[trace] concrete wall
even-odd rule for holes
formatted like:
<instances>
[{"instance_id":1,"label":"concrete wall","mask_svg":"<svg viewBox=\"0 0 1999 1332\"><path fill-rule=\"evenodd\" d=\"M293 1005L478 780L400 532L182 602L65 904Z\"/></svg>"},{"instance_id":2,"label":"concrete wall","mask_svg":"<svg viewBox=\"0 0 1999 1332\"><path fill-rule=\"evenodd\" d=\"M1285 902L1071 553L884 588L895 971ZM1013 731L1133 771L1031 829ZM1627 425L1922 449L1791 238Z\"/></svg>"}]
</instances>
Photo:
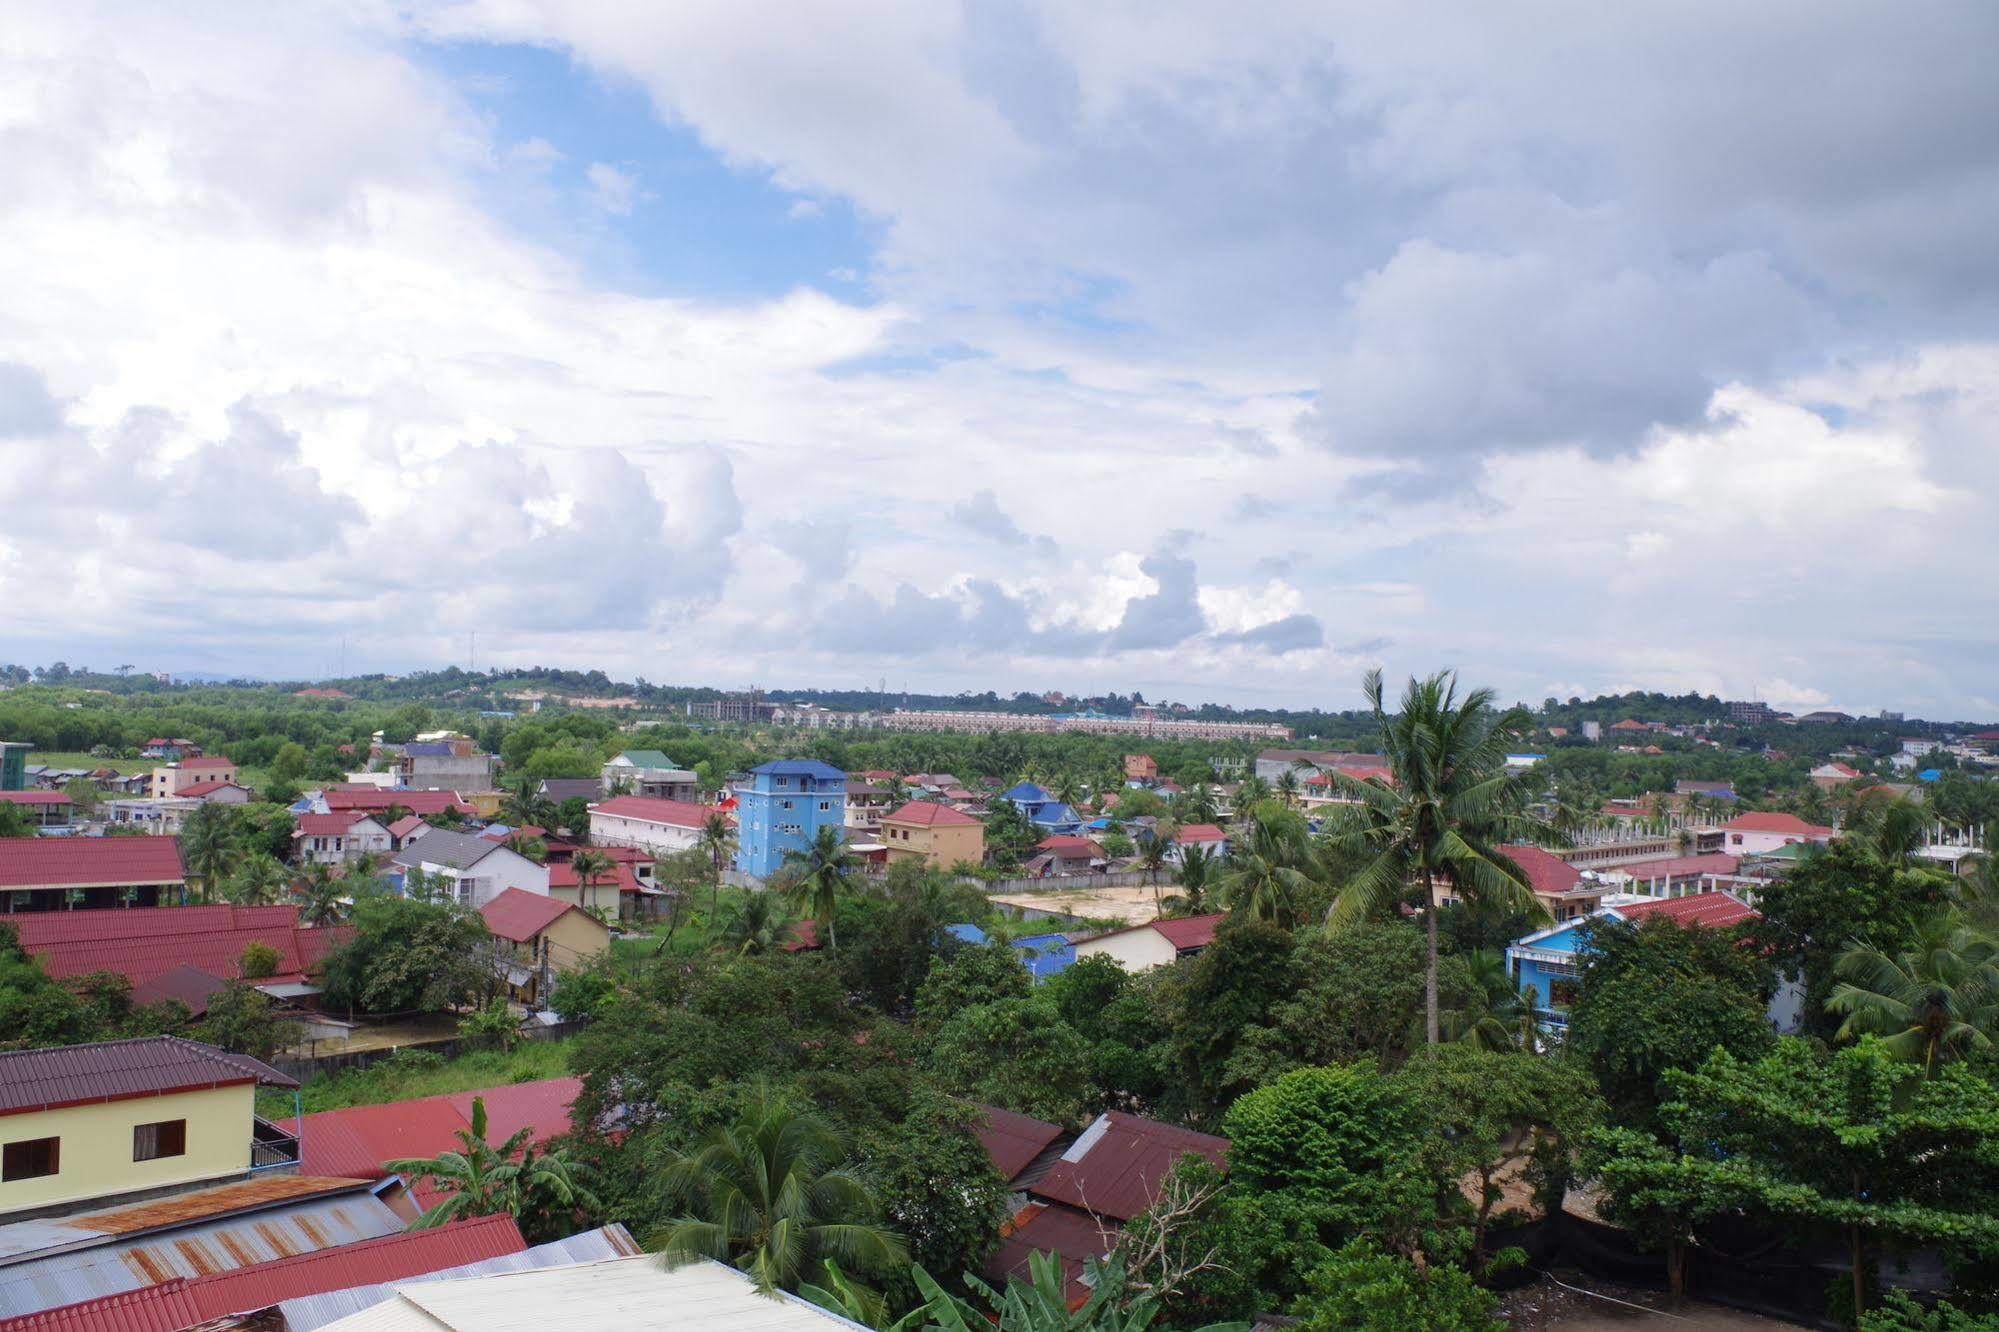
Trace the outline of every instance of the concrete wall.
<instances>
[{"instance_id":1,"label":"concrete wall","mask_svg":"<svg viewBox=\"0 0 1999 1332\"><path fill-rule=\"evenodd\" d=\"M884 821L880 827L880 837L887 849L890 861L920 859L934 867L947 868L961 861L982 863L984 850L982 825L915 825Z\"/></svg>"},{"instance_id":2,"label":"concrete wall","mask_svg":"<svg viewBox=\"0 0 1999 1332\"><path fill-rule=\"evenodd\" d=\"M593 811L590 816L590 834L592 842L601 845L626 846L647 850L659 855L691 849L700 844L701 832L700 828L651 822Z\"/></svg>"},{"instance_id":3,"label":"concrete wall","mask_svg":"<svg viewBox=\"0 0 1999 1332\"><path fill-rule=\"evenodd\" d=\"M1075 944L1075 956L1079 959L1100 954L1109 956L1122 963L1127 971L1137 972L1172 963L1177 957L1177 951L1167 939L1150 928L1139 928Z\"/></svg>"},{"instance_id":4,"label":"concrete wall","mask_svg":"<svg viewBox=\"0 0 1999 1332\"><path fill-rule=\"evenodd\" d=\"M238 1174L250 1168L254 1113L254 1087L247 1083L236 1086L140 1097L0 1117L0 1144L54 1136L60 1138L58 1174L0 1184L0 1215L18 1208L38 1207ZM133 1131L136 1125L174 1119L186 1120L186 1154L136 1163L133 1158Z\"/></svg>"}]
</instances>

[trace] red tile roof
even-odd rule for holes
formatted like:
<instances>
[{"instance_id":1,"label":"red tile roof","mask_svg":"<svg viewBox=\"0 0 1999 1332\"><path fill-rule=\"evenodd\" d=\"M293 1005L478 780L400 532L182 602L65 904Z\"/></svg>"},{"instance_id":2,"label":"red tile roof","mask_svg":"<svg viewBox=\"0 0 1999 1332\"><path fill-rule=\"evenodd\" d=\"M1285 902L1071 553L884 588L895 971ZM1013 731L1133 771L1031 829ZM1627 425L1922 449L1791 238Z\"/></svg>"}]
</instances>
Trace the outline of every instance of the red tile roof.
<instances>
[{"instance_id":1,"label":"red tile roof","mask_svg":"<svg viewBox=\"0 0 1999 1332\"><path fill-rule=\"evenodd\" d=\"M947 805L926 801L910 801L883 817L882 821L925 826L977 826L980 821Z\"/></svg>"},{"instance_id":2,"label":"red tile roof","mask_svg":"<svg viewBox=\"0 0 1999 1332\"><path fill-rule=\"evenodd\" d=\"M1830 837L1836 830L1810 824L1792 814L1777 812L1753 812L1739 815L1721 825L1723 830L1782 834L1806 837Z\"/></svg>"},{"instance_id":3,"label":"red tile roof","mask_svg":"<svg viewBox=\"0 0 1999 1332\"><path fill-rule=\"evenodd\" d=\"M71 797L62 790L0 791L0 801L23 806L48 805L68 805L73 803Z\"/></svg>"},{"instance_id":4,"label":"red tile roof","mask_svg":"<svg viewBox=\"0 0 1999 1332\"><path fill-rule=\"evenodd\" d=\"M202 1277L173 1279L137 1290L54 1308L0 1322L0 1332L167 1332L266 1309L283 1301L357 1286L392 1282L524 1251L526 1244L511 1216L493 1215L326 1248Z\"/></svg>"},{"instance_id":5,"label":"red tile roof","mask_svg":"<svg viewBox=\"0 0 1999 1332\"><path fill-rule=\"evenodd\" d=\"M634 820L687 828L702 828L709 813L716 812L709 807L697 803L634 795L614 796L591 806L591 812Z\"/></svg>"},{"instance_id":6,"label":"red tile roof","mask_svg":"<svg viewBox=\"0 0 1999 1332\"><path fill-rule=\"evenodd\" d=\"M629 863L614 861L612 874L607 878L600 879L592 888L592 893L615 886L618 892L635 894L644 891ZM581 888L581 880L572 861L566 860L547 864L550 888Z\"/></svg>"},{"instance_id":7,"label":"red tile roof","mask_svg":"<svg viewBox=\"0 0 1999 1332\"><path fill-rule=\"evenodd\" d=\"M1182 826L1178 831L1175 839L1179 844L1200 843L1218 843L1226 840L1226 833L1217 825L1210 823L1196 823Z\"/></svg>"},{"instance_id":8,"label":"red tile roof","mask_svg":"<svg viewBox=\"0 0 1999 1332\"><path fill-rule=\"evenodd\" d=\"M371 817L367 812L355 808L326 814L307 813L296 816L294 836L344 836L350 827L363 819Z\"/></svg>"},{"instance_id":9,"label":"red tile roof","mask_svg":"<svg viewBox=\"0 0 1999 1332\"><path fill-rule=\"evenodd\" d=\"M1068 1204L1123 1221L1136 1217L1155 1201L1158 1183L1188 1151L1201 1155L1220 1167L1225 1164L1228 1140L1111 1110L1099 1118L1030 1191L1034 1196Z\"/></svg>"},{"instance_id":10,"label":"red tile roof","mask_svg":"<svg viewBox=\"0 0 1999 1332\"><path fill-rule=\"evenodd\" d=\"M1065 859L1096 858L1102 855L1101 848L1091 839L1074 835L1049 835L1036 844L1036 849Z\"/></svg>"},{"instance_id":11,"label":"red tile roof","mask_svg":"<svg viewBox=\"0 0 1999 1332\"><path fill-rule=\"evenodd\" d=\"M22 950L39 959L48 975L60 979L100 970L117 971L137 987L185 963L222 978L238 976L241 953L250 942L263 942L276 949L279 959L274 979L294 978L310 970L331 946L345 940L349 932L336 928L311 929L299 926L296 905L251 907L216 904L197 906L16 913L6 919L17 929Z\"/></svg>"},{"instance_id":12,"label":"red tile roof","mask_svg":"<svg viewBox=\"0 0 1999 1332\"><path fill-rule=\"evenodd\" d=\"M1735 874L1739 868L1739 858L1731 855L1712 853L1623 863L1610 868L1627 874L1641 883L1669 877L1710 874Z\"/></svg>"},{"instance_id":13,"label":"red tile roof","mask_svg":"<svg viewBox=\"0 0 1999 1332\"><path fill-rule=\"evenodd\" d=\"M68 886L177 884L185 880L177 839L164 836L21 838L0 839L0 888Z\"/></svg>"},{"instance_id":14,"label":"red tile roof","mask_svg":"<svg viewBox=\"0 0 1999 1332\"><path fill-rule=\"evenodd\" d=\"M488 1139L496 1145L522 1127L533 1128L538 1141L570 1130L569 1105L581 1089L580 1078L558 1078L411 1100L314 1112L303 1117L300 1172L380 1179L385 1161L409 1157L431 1157L458 1146L457 1131L470 1129L472 1099L482 1096L488 1109ZM425 1183L414 1190L418 1203L426 1207L440 1195L434 1187ZM298 1130L298 1121L290 1120L286 1127Z\"/></svg>"},{"instance_id":15,"label":"red tile roof","mask_svg":"<svg viewBox=\"0 0 1999 1332\"><path fill-rule=\"evenodd\" d=\"M1633 923L1656 917L1673 920L1681 924L1695 924L1719 928L1757 918L1758 912L1727 892L1709 891L1676 898L1655 899L1637 903L1616 905L1613 909L1620 917Z\"/></svg>"},{"instance_id":16,"label":"red tile roof","mask_svg":"<svg viewBox=\"0 0 1999 1332\"><path fill-rule=\"evenodd\" d=\"M1523 844L1507 844L1499 847L1521 870L1536 895L1558 895L1573 891L1581 881L1581 871L1541 848Z\"/></svg>"},{"instance_id":17,"label":"red tile roof","mask_svg":"<svg viewBox=\"0 0 1999 1332\"><path fill-rule=\"evenodd\" d=\"M478 910L489 932L497 937L520 943L532 939L568 912L581 910L573 904L511 886Z\"/></svg>"},{"instance_id":18,"label":"red tile roof","mask_svg":"<svg viewBox=\"0 0 1999 1332\"><path fill-rule=\"evenodd\" d=\"M139 1096L257 1082L286 1087L296 1087L296 1082L260 1061L183 1038L160 1036L41 1049L0 1052L0 1115Z\"/></svg>"},{"instance_id":19,"label":"red tile roof","mask_svg":"<svg viewBox=\"0 0 1999 1332\"><path fill-rule=\"evenodd\" d=\"M1013 1180L1044 1150L1062 1134L1063 1130L1057 1125L997 1107L977 1106L980 1116L975 1133L1003 1180Z\"/></svg>"},{"instance_id":20,"label":"red tile roof","mask_svg":"<svg viewBox=\"0 0 1999 1332\"><path fill-rule=\"evenodd\" d=\"M1151 922L1151 928L1164 937L1180 952L1203 948L1212 942L1218 927L1227 917L1227 912L1176 918L1164 918Z\"/></svg>"}]
</instances>

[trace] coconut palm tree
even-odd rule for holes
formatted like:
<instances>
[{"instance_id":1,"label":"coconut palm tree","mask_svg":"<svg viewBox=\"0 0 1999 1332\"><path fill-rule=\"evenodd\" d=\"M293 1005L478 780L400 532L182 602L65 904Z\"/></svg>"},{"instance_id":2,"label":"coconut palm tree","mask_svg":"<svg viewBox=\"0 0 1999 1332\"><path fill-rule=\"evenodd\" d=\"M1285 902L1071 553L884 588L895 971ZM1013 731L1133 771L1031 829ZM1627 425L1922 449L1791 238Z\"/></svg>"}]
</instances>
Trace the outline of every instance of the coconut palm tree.
<instances>
[{"instance_id":1,"label":"coconut palm tree","mask_svg":"<svg viewBox=\"0 0 1999 1332\"><path fill-rule=\"evenodd\" d=\"M794 905L814 918L829 951L837 947L834 925L834 914L851 860L840 828L822 824L805 851L788 853L786 863L797 867L798 877L789 891Z\"/></svg>"},{"instance_id":2,"label":"coconut palm tree","mask_svg":"<svg viewBox=\"0 0 1999 1332\"><path fill-rule=\"evenodd\" d=\"M1234 799L1234 808L1238 811L1247 811L1274 796L1274 790L1268 780L1252 772L1238 786Z\"/></svg>"},{"instance_id":3,"label":"coconut palm tree","mask_svg":"<svg viewBox=\"0 0 1999 1332\"><path fill-rule=\"evenodd\" d=\"M1217 863L1205 845L1193 844L1182 849L1179 871L1180 893L1167 899L1169 909L1188 915L1204 914L1207 908L1207 891L1213 869Z\"/></svg>"},{"instance_id":4,"label":"coconut palm tree","mask_svg":"<svg viewBox=\"0 0 1999 1332\"><path fill-rule=\"evenodd\" d=\"M203 897L211 897L226 879L244 852L228 811L221 806L204 803L195 808L183 823L180 834L180 843L185 866L199 880Z\"/></svg>"},{"instance_id":5,"label":"coconut palm tree","mask_svg":"<svg viewBox=\"0 0 1999 1332\"><path fill-rule=\"evenodd\" d=\"M1472 990L1469 1002L1461 1008L1444 1011L1440 1016L1441 1033L1446 1040L1467 1042L1485 1051L1508 1051L1518 1048L1518 1039L1522 1026L1522 996L1509 971L1503 950L1481 947L1463 954L1471 974Z\"/></svg>"},{"instance_id":6,"label":"coconut palm tree","mask_svg":"<svg viewBox=\"0 0 1999 1332\"><path fill-rule=\"evenodd\" d=\"M267 853L256 853L245 858L229 882L228 895L232 901L242 905L255 906L269 905L276 902L285 885L286 877L284 867Z\"/></svg>"},{"instance_id":7,"label":"coconut palm tree","mask_svg":"<svg viewBox=\"0 0 1999 1332\"><path fill-rule=\"evenodd\" d=\"M603 883L614 881L617 868L609 856L600 850L587 849L577 852L571 863L578 884L578 904L588 911L595 907L595 889Z\"/></svg>"},{"instance_id":8,"label":"coconut palm tree","mask_svg":"<svg viewBox=\"0 0 1999 1332\"><path fill-rule=\"evenodd\" d=\"M1297 898L1311 885L1317 861L1302 819L1294 812L1266 804L1256 811L1245 835L1236 839L1218 886L1228 910L1289 929L1297 923Z\"/></svg>"},{"instance_id":9,"label":"coconut palm tree","mask_svg":"<svg viewBox=\"0 0 1999 1332\"><path fill-rule=\"evenodd\" d=\"M1147 873L1154 892L1156 913L1163 914L1159 891L1159 877L1161 871L1167 863L1169 846L1167 825L1159 825L1153 829L1151 836L1147 837L1138 844L1137 853L1139 867Z\"/></svg>"},{"instance_id":10,"label":"coconut palm tree","mask_svg":"<svg viewBox=\"0 0 1999 1332\"><path fill-rule=\"evenodd\" d=\"M1215 822L1218 812L1214 789L1207 783L1201 782L1184 792L1175 803L1182 823L1198 823Z\"/></svg>"},{"instance_id":11,"label":"coconut palm tree","mask_svg":"<svg viewBox=\"0 0 1999 1332\"><path fill-rule=\"evenodd\" d=\"M1829 1011L1846 1016L1837 1034L1841 1040L1876 1033L1895 1057L1920 1064L1931 1074L1941 1062L1993 1047L1993 1029L1999 1025L1999 944L1968 926L1960 912L1947 908L1934 912L1920 923L1912 946L1892 956L1857 943L1843 952L1834 969L1840 981L1827 1001Z\"/></svg>"},{"instance_id":12,"label":"coconut palm tree","mask_svg":"<svg viewBox=\"0 0 1999 1332\"><path fill-rule=\"evenodd\" d=\"M349 886L346 880L334 876L331 866L315 862L291 880L290 891L299 906L299 919L302 924L315 927L334 924L344 920L350 908L344 899L348 894Z\"/></svg>"},{"instance_id":13,"label":"coconut palm tree","mask_svg":"<svg viewBox=\"0 0 1999 1332\"><path fill-rule=\"evenodd\" d=\"M594 1211L602 1205L588 1186L590 1169L559 1148L542 1153L532 1145L533 1128L522 1128L497 1147L487 1140L488 1118L483 1097L474 1097L470 1128L455 1131L460 1146L431 1158L407 1158L385 1162L385 1169L415 1180L428 1178L447 1193L409 1225L411 1230L433 1228L461 1218L507 1213L532 1234L569 1213Z\"/></svg>"},{"instance_id":14,"label":"coconut palm tree","mask_svg":"<svg viewBox=\"0 0 1999 1332\"><path fill-rule=\"evenodd\" d=\"M846 1164L846 1144L818 1115L793 1109L764 1085L758 1085L734 1121L711 1132L695 1151L669 1153L661 1181L668 1198L686 1210L648 1236L647 1247L661 1253L669 1263L707 1257L734 1263L765 1293L797 1288L802 1281L824 1282L823 1268L828 1259L860 1271L879 1271L906 1260L906 1248L900 1236L878 1225L875 1198L861 1176Z\"/></svg>"},{"instance_id":15,"label":"coconut palm tree","mask_svg":"<svg viewBox=\"0 0 1999 1332\"><path fill-rule=\"evenodd\" d=\"M546 828L553 827L559 817L555 804L539 792L539 780L523 776L511 787L501 803L499 813L502 821L514 827L532 826Z\"/></svg>"},{"instance_id":16,"label":"coconut palm tree","mask_svg":"<svg viewBox=\"0 0 1999 1332\"><path fill-rule=\"evenodd\" d=\"M1919 853L1928 843L1934 817L1917 802L1902 798L1883 800L1876 798L1868 802L1865 813L1855 821L1860 825L1848 835L1856 833L1859 844L1881 862L1899 868L1907 868L1916 862Z\"/></svg>"},{"instance_id":17,"label":"coconut palm tree","mask_svg":"<svg viewBox=\"0 0 1999 1332\"><path fill-rule=\"evenodd\" d=\"M1056 800L1073 808L1081 808L1085 795L1085 787L1073 771L1065 770L1054 779L1049 789Z\"/></svg>"},{"instance_id":18,"label":"coconut palm tree","mask_svg":"<svg viewBox=\"0 0 1999 1332\"><path fill-rule=\"evenodd\" d=\"M1441 1039L1437 992L1439 881L1447 881L1460 901L1547 918L1523 873L1499 848L1502 842L1559 843L1555 829L1527 812L1527 791L1505 766L1506 751L1531 731L1531 717L1522 707L1496 713L1491 689L1479 688L1460 696L1454 671L1410 680L1395 716L1384 709L1381 672L1369 671L1363 684L1393 783L1359 780L1333 769L1327 773L1335 788L1352 802L1337 807L1329 825L1329 845L1361 866L1336 897L1327 920L1338 927L1391 907L1414 884L1420 887L1426 921L1425 1028L1428 1045Z\"/></svg>"},{"instance_id":19,"label":"coconut palm tree","mask_svg":"<svg viewBox=\"0 0 1999 1332\"><path fill-rule=\"evenodd\" d=\"M1301 789L1301 783L1296 764L1281 771L1274 784L1274 790L1277 798L1288 808L1296 808L1299 804Z\"/></svg>"},{"instance_id":20,"label":"coconut palm tree","mask_svg":"<svg viewBox=\"0 0 1999 1332\"><path fill-rule=\"evenodd\" d=\"M778 947L784 939L789 922L775 896L765 892L753 892L748 894L721 935L720 942L730 951L743 955L767 953Z\"/></svg>"}]
</instances>

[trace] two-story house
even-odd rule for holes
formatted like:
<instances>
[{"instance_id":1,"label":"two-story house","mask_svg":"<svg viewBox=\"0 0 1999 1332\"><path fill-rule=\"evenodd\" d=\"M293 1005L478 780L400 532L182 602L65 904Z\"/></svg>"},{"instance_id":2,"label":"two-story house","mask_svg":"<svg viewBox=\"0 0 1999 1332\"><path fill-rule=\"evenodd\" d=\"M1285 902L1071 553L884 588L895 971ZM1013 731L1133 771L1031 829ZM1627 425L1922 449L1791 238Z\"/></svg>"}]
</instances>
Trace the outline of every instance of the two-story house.
<instances>
[{"instance_id":1,"label":"two-story house","mask_svg":"<svg viewBox=\"0 0 1999 1332\"><path fill-rule=\"evenodd\" d=\"M435 890L468 908L479 909L512 887L543 896L549 893L549 869L521 855L497 841L467 833L434 828L393 855L390 864L408 876L415 871L432 884Z\"/></svg>"},{"instance_id":2,"label":"two-story house","mask_svg":"<svg viewBox=\"0 0 1999 1332\"><path fill-rule=\"evenodd\" d=\"M673 801L694 802L699 800L699 780L697 774L676 764L662 751L645 749L623 751L604 764L601 770L602 791L606 794L629 794Z\"/></svg>"},{"instance_id":3,"label":"two-story house","mask_svg":"<svg viewBox=\"0 0 1999 1332\"><path fill-rule=\"evenodd\" d=\"M306 813L297 816L293 836L293 860L300 864L339 864L357 859L365 854L388 855L395 849L395 841L388 827L371 816L355 809L328 814Z\"/></svg>"},{"instance_id":4,"label":"two-story house","mask_svg":"<svg viewBox=\"0 0 1999 1332\"><path fill-rule=\"evenodd\" d=\"M240 1178L259 1170L297 1168L297 1140L254 1115L257 1085L293 1088L298 1084L263 1062L179 1037L159 1036L55 1048L0 1052L0 1221L14 1221L85 1203Z\"/></svg>"},{"instance_id":5,"label":"two-story house","mask_svg":"<svg viewBox=\"0 0 1999 1332\"><path fill-rule=\"evenodd\" d=\"M225 756L185 758L153 769L149 794L156 799L180 796L185 788L208 783L236 783L237 774L236 765Z\"/></svg>"},{"instance_id":6,"label":"two-story house","mask_svg":"<svg viewBox=\"0 0 1999 1332\"><path fill-rule=\"evenodd\" d=\"M657 857L700 847L706 820L716 810L696 803L637 795L622 795L603 800L590 808L589 833L591 841L598 846L640 848Z\"/></svg>"},{"instance_id":7,"label":"two-story house","mask_svg":"<svg viewBox=\"0 0 1999 1332\"><path fill-rule=\"evenodd\" d=\"M504 972L512 997L534 1008L545 1004L556 975L580 969L609 951L610 928L574 903L511 888L483 906L479 912L490 935L505 946Z\"/></svg>"},{"instance_id":8,"label":"two-story house","mask_svg":"<svg viewBox=\"0 0 1999 1332\"><path fill-rule=\"evenodd\" d=\"M1640 899L1622 896L1611 899L1586 916L1569 919L1517 939L1506 951L1508 969L1520 991L1532 990L1531 1002L1537 1018L1558 1029L1567 1025L1568 1011L1579 993L1580 958L1583 926L1591 921L1611 920L1637 924L1656 916L1684 926L1723 928L1755 919L1758 914L1748 904L1726 891L1710 891L1674 898ZM1779 1016L1773 999L1773 1019Z\"/></svg>"},{"instance_id":9,"label":"two-story house","mask_svg":"<svg viewBox=\"0 0 1999 1332\"><path fill-rule=\"evenodd\" d=\"M441 739L405 744L397 763L397 774L402 787L421 789L443 789L472 792L490 789L493 784L494 757L479 751L475 742L461 734Z\"/></svg>"},{"instance_id":10,"label":"two-story house","mask_svg":"<svg viewBox=\"0 0 1999 1332\"><path fill-rule=\"evenodd\" d=\"M844 828L846 773L822 760L776 760L754 768L737 791L738 841L735 863L740 872L762 878L775 873L788 854L805 852L821 827Z\"/></svg>"},{"instance_id":11,"label":"two-story house","mask_svg":"<svg viewBox=\"0 0 1999 1332\"><path fill-rule=\"evenodd\" d=\"M918 861L930 867L948 868L960 862L982 863L984 855L983 826L981 821L948 805L929 801L910 801L880 819L878 837L886 848L888 863L907 860Z\"/></svg>"},{"instance_id":12,"label":"two-story house","mask_svg":"<svg viewBox=\"0 0 1999 1332\"><path fill-rule=\"evenodd\" d=\"M1022 781L1003 793L1001 798L1012 802L1035 828L1046 834L1074 835L1082 832L1083 818L1073 807L1055 797L1044 788L1032 782Z\"/></svg>"}]
</instances>

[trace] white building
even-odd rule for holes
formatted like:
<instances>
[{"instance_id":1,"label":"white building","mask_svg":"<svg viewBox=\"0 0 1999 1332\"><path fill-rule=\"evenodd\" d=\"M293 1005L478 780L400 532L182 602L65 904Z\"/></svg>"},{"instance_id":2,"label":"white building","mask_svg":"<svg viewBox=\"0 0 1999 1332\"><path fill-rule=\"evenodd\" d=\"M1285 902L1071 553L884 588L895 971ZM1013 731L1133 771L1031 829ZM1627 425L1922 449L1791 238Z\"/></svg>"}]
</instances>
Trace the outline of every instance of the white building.
<instances>
[{"instance_id":1,"label":"white building","mask_svg":"<svg viewBox=\"0 0 1999 1332\"><path fill-rule=\"evenodd\" d=\"M355 810L325 814L307 813L298 816L293 835L293 859L300 864L338 864L353 860L364 854L388 855L394 847L390 829L374 818Z\"/></svg>"},{"instance_id":2,"label":"white building","mask_svg":"<svg viewBox=\"0 0 1999 1332\"><path fill-rule=\"evenodd\" d=\"M544 896L550 895L549 870L506 847L501 841L435 827L394 855L390 863L406 872L418 871L429 880L442 882L444 893L468 908L479 909L511 887Z\"/></svg>"},{"instance_id":3,"label":"white building","mask_svg":"<svg viewBox=\"0 0 1999 1332\"><path fill-rule=\"evenodd\" d=\"M1736 856L1762 854L1778 850L1785 846L1800 843L1828 843L1838 835L1835 829L1812 825L1793 815L1782 813L1744 813L1721 825L1724 838L1721 850L1726 854Z\"/></svg>"},{"instance_id":4,"label":"white building","mask_svg":"<svg viewBox=\"0 0 1999 1332\"><path fill-rule=\"evenodd\" d=\"M697 848L708 815L714 812L710 807L695 803L633 795L613 797L590 807L590 840L601 845L634 847L658 855Z\"/></svg>"}]
</instances>

